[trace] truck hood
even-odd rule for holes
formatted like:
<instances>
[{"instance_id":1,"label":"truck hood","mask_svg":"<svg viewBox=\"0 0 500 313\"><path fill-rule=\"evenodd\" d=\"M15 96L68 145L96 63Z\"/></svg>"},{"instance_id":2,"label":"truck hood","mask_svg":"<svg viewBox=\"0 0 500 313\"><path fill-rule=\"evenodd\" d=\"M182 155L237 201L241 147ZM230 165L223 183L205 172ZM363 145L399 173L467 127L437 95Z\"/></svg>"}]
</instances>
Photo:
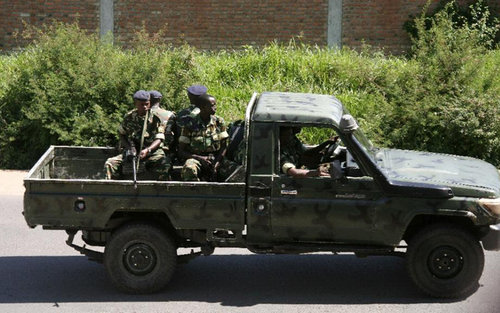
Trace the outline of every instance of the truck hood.
<instances>
[{"instance_id":1,"label":"truck hood","mask_svg":"<svg viewBox=\"0 0 500 313\"><path fill-rule=\"evenodd\" d=\"M400 181L420 183L450 187L455 196L482 197L487 197L491 198L500 196L500 175L497 169L489 163L478 159L467 157L435 153L392 149L382 149L377 152L375 156L377 164L389 181Z\"/></svg>"}]
</instances>

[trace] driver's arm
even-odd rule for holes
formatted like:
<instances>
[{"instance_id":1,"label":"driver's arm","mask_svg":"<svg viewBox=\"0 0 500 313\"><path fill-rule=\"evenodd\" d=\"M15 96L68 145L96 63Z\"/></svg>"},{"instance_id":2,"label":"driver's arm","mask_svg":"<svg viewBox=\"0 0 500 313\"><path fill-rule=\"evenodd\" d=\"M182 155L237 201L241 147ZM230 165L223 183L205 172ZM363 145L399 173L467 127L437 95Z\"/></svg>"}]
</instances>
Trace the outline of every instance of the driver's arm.
<instances>
[{"instance_id":1,"label":"driver's arm","mask_svg":"<svg viewBox=\"0 0 500 313\"><path fill-rule=\"evenodd\" d=\"M329 177L330 175L329 173L321 171L318 169L313 170L303 169L298 169L294 167L289 169L288 168L287 175L294 177L300 177L298 178L308 177Z\"/></svg>"}]
</instances>

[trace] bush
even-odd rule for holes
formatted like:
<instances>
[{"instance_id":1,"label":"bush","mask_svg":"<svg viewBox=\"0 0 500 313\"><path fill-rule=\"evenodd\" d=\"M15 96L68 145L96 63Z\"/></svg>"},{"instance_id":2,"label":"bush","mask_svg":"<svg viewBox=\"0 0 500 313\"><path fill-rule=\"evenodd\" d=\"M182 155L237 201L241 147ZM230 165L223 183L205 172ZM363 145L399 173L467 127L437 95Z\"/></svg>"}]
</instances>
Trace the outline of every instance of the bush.
<instances>
[{"instance_id":1,"label":"bush","mask_svg":"<svg viewBox=\"0 0 500 313\"><path fill-rule=\"evenodd\" d=\"M177 108L184 106L185 100L181 92L185 87L193 69L192 60L193 54L189 46L173 49L160 45L152 46L144 39L139 39L135 46L141 47L135 51L124 52L118 48L100 41L96 36L86 34L75 25L54 24L44 29L29 28L25 35L33 37L34 43L19 55L2 58L2 67L7 69L8 75L2 75L0 98L1 107L0 134L0 167L17 168L30 167L50 144L85 145L114 145L117 140L117 128L124 114L132 108L131 96L135 90L156 88L163 93L171 106Z\"/></svg>"},{"instance_id":2,"label":"bush","mask_svg":"<svg viewBox=\"0 0 500 313\"><path fill-rule=\"evenodd\" d=\"M29 168L51 144L114 146L117 141L117 128L124 114L132 108L131 94L138 89L157 89L164 95L163 105L174 112L188 105L184 88L194 83L204 83L218 100L218 113L228 121L243 118L246 106L253 92L272 91L310 92L336 95L358 120L369 137L377 144L385 146L469 155L481 158L500 166L500 112L500 49L488 46L497 29L486 24L487 11L482 10L471 23L456 23L452 8L447 8L432 17L419 16L415 24L418 30L411 58L388 56L368 48L360 52L346 48L339 50L301 44L299 38L287 44L273 43L262 48L246 47L237 51L202 52L186 45L176 48L163 44L157 35L150 36L144 31L139 32L131 50L125 50L87 34L74 25L55 24L44 29L30 29L26 34L36 39L26 50L14 55L0 57L0 168ZM315 141L321 140L321 134L308 133L303 136Z\"/></svg>"},{"instance_id":3,"label":"bush","mask_svg":"<svg viewBox=\"0 0 500 313\"><path fill-rule=\"evenodd\" d=\"M500 93L500 50L487 50L499 27L487 28L486 21L489 15L485 12L475 15L472 24L456 22L454 7L452 2L430 19L423 15L415 22L419 34L414 40L413 62L417 65L406 84L399 82L392 88L387 88L388 94L389 110L384 113L379 126L387 143L391 146L473 156L487 160L500 166L500 117L499 113ZM430 29L425 27L430 24Z\"/></svg>"},{"instance_id":4,"label":"bush","mask_svg":"<svg viewBox=\"0 0 500 313\"><path fill-rule=\"evenodd\" d=\"M494 48L494 46L500 42L500 36L495 36L495 29L499 23L498 16L492 15L485 0L475 0L471 5L467 6L458 4L455 0L440 0L434 11L428 14L430 1L428 1L423 13L426 18L421 17L417 19L413 16L404 24L404 29L409 33L411 37L418 39L423 26L426 31L431 29L435 15L444 13L442 11L447 11L450 21L456 25L456 28L461 28L465 26L477 28L482 32L481 37L482 44L489 48ZM424 24L416 25L423 22ZM480 24L476 23L480 20Z\"/></svg>"}]
</instances>

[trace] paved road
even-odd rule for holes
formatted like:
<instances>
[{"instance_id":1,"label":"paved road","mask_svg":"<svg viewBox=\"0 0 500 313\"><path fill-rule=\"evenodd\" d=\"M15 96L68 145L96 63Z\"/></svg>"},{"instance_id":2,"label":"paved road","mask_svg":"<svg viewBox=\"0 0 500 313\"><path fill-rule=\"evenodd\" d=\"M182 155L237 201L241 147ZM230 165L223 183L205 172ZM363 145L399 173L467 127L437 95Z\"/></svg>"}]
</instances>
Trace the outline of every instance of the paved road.
<instances>
[{"instance_id":1,"label":"paved road","mask_svg":"<svg viewBox=\"0 0 500 313\"><path fill-rule=\"evenodd\" d=\"M500 312L500 253L487 252L485 270L480 282L481 286L475 294L466 299L445 301L424 297L412 284L405 271L403 259L391 257L372 257L360 259L350 254L337 255L321 254L294 256L255 255L241 249L217 249L215 255L208 257L201 257L186 265L180 266L167 290L154 295L140 296L123 295L114 290L106 276L103 265L88 261L63 243L66 237L63 231L45 231L38 228L29 230L22 217L22 178L26 172L0 171L0 312L237 312L420 312L464 312L487 313Z\"/></svg>"}]
</instances>

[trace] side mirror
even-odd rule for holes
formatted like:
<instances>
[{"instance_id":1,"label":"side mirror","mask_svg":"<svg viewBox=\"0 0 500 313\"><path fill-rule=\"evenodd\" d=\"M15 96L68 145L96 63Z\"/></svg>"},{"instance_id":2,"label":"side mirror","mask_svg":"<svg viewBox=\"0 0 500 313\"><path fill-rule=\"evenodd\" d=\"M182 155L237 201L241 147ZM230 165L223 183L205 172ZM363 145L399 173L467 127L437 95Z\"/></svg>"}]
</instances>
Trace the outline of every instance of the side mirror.
<instances>
[{"instance_id":1,"label":"side mirror","mask_svg":"<svg viewBox=\"0 0 500 313\"><path fill-rule=\"evenodd\" d=\"M350 134L352 133L359 128L358 124L357 123L353 117L349 114L344 114L341 118L339 125L339 128L342 133Z\"/></svg>"}]
</instances>

